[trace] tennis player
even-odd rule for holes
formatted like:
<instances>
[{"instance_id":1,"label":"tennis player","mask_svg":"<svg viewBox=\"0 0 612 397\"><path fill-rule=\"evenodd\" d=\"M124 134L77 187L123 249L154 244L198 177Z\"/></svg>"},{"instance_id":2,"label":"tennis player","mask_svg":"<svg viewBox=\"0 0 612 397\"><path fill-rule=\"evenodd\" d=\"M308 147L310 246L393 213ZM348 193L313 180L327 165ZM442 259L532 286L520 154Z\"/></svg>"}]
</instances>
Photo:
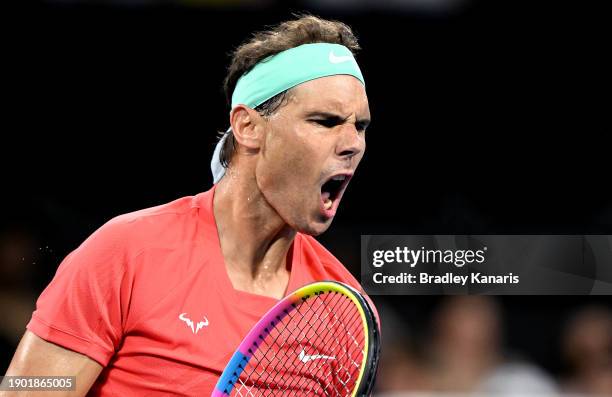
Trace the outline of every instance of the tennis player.
<instances>
[{"instance_id":1,"label":"tennis player","mask_svg":"<svg viewBox=\"0 0 612 397\"><path fill-rule=\"evenodd\" d=\"M336 258L312 238L328 229L365 150L365 130L371 120L364 79L352 53L360 48L355 37L347 25L306 15L255 35L235 51L225 82L226 95L231 102L230 127L219 142L211 163L215 184L209 191L112 219L64 259L49 286L43 292L6 375L76 375L77 391L67 395L119 396L209 395L232 353L256 321L284 295L309 282L327 279L341 281L361 290L357 281Z\"/></svg>"}]
</instances>

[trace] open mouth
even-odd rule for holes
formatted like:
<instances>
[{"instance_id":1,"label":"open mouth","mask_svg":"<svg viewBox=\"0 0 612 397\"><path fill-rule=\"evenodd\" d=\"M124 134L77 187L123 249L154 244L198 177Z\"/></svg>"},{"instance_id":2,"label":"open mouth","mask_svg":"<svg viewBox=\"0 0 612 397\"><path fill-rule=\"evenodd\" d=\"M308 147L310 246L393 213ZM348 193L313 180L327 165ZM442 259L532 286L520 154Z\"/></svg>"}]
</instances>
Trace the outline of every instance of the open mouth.
<instances>
[{"instance_id":1,"label":"open mouth","mask_svg":"<svg viewBox=\"0 0 612 397\"><path fill-rule=\"evenodd\" d=\"M336 175L327 180L321 187L321 198L323 211L329 215L334 215L338 203L352 175L343 174L341 175Z\"/></svg>"}]
</instances>

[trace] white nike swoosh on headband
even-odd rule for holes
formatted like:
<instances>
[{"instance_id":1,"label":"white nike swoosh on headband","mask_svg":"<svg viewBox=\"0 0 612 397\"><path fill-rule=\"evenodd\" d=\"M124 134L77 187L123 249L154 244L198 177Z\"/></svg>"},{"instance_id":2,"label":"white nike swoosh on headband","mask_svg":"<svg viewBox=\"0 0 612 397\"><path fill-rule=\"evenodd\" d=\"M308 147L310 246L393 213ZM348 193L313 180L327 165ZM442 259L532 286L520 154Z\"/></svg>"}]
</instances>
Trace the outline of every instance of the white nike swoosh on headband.
<instances>
[{"instance_id":1,"label":"white nike swoosh on headband","mask_svg":"<svg viewBox=\"0 0 612 397\"><path fill-rule=\"evenodd\" d=\"M345 56L338 56L333 53L332 49L329 53L329 62L333 64L343 63L348 61L352 61L353 57L349 55Z\"/></svg>"}]
</instances>

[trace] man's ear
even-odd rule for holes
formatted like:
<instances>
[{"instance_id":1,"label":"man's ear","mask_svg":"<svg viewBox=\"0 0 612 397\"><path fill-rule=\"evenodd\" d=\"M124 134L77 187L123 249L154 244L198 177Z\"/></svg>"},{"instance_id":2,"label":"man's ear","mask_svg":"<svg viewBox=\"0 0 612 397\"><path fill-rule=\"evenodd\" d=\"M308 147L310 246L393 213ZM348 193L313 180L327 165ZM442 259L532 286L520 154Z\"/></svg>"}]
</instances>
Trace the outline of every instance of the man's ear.
<instances>
[{"instance_id":1,"label":"man's ear","mask_svg":"<svg viewBox=\"0 0 612 397\"><path fill-rule=\"evenodd\" d=\"M248 150L258 150L261 145L261 141L263 137L263 124L265 120L254 110L244 105L238 105L233 108L230 114L230 119L233 135L237 142Z\"/></svg>"}]
</instances>

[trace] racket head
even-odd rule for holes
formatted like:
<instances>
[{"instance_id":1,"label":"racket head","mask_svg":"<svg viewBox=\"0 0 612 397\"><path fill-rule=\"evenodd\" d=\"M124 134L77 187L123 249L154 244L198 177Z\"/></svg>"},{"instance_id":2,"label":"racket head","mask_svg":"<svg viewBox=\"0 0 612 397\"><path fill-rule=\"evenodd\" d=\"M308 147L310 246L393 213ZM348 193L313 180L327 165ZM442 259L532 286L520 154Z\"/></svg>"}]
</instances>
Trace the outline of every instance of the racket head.
<instances>
[{"instance_id":1,"label":"racket head","mask_svg":"<svg viewBox=\"0 0 612 397\"><path fill-rule=\"evenodd\" d=\"M319 395L343 397L366 396L370 394L375 380L380 348L380 335L378 323L372 307L366 298L351 286L335 281L321 281L304 286L285 297L266 313L246 336L226 366L213 392L212 397L239 396Z\"/></svg>"}]
</instances>

